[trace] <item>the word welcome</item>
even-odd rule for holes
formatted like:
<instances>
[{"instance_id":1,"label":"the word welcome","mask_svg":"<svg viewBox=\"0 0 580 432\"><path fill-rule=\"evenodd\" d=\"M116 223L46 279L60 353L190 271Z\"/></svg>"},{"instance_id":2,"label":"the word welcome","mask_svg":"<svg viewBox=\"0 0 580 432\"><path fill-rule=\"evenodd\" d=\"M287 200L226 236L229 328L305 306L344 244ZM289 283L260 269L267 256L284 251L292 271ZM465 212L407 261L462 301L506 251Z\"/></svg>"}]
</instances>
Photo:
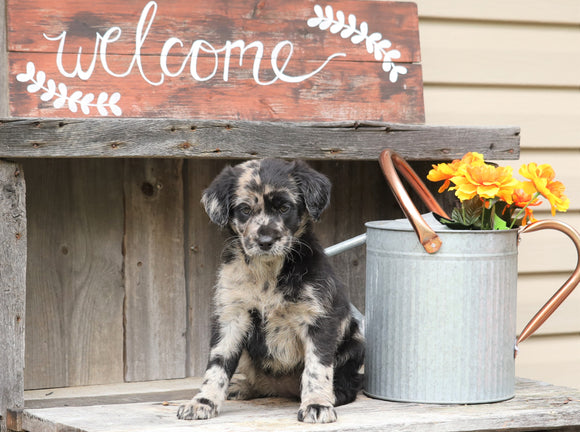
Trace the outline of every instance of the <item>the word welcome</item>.
<instances>
[{"instance_id":1,"label":"the word welcome","mask_svg":"<svg viewBox=\"0 0 580 432\"><path fill-rule=\"evenodd\" d=\"M181 75L189 63L189 72L192 78L197 81L208 81L215 77L219 68L220 56L223 55L223 72L221 78L225 81L229 81L230 62L235 50L239 50L239 66L243 66L243 58L251 48L255 50L252 68L252 78L258 85L270 85L279 80L288 83L298 83L306 80L321 72L334 57L345 57L346 53L335 53L331 55L316 69L306 74L295 76L288 75L285 71L291 60L293 54L294 46L290 40L284 40L276 44L270 55L270 65L274 78L268 81L261 80L262 61L264 56L264 44L259 41L254 41L247 44L242 40L226 41L222 47L217 48L204 39L195 40L178 69L171 71L167 60L176 47L182 48L186 45L178 37L171 37L166 40L159 55L159 65L162 71L153 79L150 72L146 73L143 65L141 52L156 16L158 7L156 1L150 1L142 11L136 28L135 49L129 67L123 72L113 71L109 64L107 52L109 45L119 40L123 30L119 27L111 27L102 35L97 31L93 55L90 64L85 70L81 65L82 48L78 48L75 69L71 72L67 71L63 64L67 32L65 31L55 37L44 35L47 40L54 41L60 41L56 56L56 62L59 72L64 76L69 78L78 77L83 80L89 80L94 72L98 59L105 72L111 76L120 78L127 77L137 67L142 78L148 83L154 86L158 86L164 83L165 77L177 77ZM213 70L201 77L198 65L200 54L213 58Z\"/></svg>"}]
</instances>

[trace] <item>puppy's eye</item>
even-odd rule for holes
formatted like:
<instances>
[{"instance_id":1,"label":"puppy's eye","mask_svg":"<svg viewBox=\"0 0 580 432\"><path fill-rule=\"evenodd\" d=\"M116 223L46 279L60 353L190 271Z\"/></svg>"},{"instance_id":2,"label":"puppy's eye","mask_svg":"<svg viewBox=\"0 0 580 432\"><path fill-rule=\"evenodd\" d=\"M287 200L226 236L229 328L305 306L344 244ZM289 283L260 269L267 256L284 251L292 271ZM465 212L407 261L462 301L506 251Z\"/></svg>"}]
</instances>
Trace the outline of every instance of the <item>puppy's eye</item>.
<instances>
[{"instance_id":1,"label":"puppy's eye","mask_svg":"<svg viewBox=\"0 0 580 432\"><path fill-rule=\"evenodd\" d=\"M251 208L248 206L241 206L239 209L239 210L243 215L247 216L251 214Z\"/></svg>"},{"instance_id":2,"label":"puppy's eye","mask_svg":"<svg viewBox=\"0 0 580 432\"><path fill-rule=\"evenodd\" d=\"M290 206L286 204L281 206L280 205L279 210L278 208L279 213L283 214L287 213L290 209Z\"/></svg>"}]
</instances>

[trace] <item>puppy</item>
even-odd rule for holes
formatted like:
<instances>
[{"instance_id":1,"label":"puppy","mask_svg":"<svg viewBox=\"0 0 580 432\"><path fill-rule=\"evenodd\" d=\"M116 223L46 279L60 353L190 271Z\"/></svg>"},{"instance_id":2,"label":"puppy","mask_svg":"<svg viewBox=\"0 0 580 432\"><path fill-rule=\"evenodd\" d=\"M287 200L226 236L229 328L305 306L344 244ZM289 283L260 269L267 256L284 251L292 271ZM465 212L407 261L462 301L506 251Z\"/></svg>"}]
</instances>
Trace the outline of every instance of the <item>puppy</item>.
<instances>
[{"instance_id":1,"label":"puppy","mask_svg":"<svg viewBox=\"0 0 580 432\"><path fill-rule=\"evenodd\" d=\"M242 400L271 396L299 397L301 401L297 420L312 423L335 422L337 417L334 407L352 402L362 386L362 376L359 372L364 361L364 342L357 322L351 315L347 298L312 230L313 221L317 221L329 202L331 185L328 179L302 162L288 162L272 159L263 159L225 168L203 193L202 202L211 220L221 227L228 228L230 237L225 247L215 289L210 355L200 392L188 404L180 406L177 415L180 419L208 419L217 415L225 398ZM243 377L232 377L235 371Z\"/></svg>"}]
</instances>

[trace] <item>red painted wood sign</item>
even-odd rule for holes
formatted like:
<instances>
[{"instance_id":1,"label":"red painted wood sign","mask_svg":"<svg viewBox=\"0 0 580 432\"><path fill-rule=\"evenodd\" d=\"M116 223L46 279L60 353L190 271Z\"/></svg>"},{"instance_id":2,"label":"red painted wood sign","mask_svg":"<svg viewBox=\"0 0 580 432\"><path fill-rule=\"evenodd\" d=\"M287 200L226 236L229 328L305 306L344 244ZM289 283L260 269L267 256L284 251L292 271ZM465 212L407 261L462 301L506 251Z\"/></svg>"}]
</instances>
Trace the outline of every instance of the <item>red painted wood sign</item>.
<instances>
[{"instance_id":1,"label":"red painted wood sign","mask_svg":"<svg viewBox=\"0 0 580 432\"><path fill-rule=\"evenodd\" d=\"M417 11L414 3L355 0L334 1L312 0L124 0L7 0L10 74L10 107L13 116L38 117L84 117L93 116L170 117L204 119L275 120L300 121L369 120L422 124L424 117Z\"/></svg>"}]
</instances>

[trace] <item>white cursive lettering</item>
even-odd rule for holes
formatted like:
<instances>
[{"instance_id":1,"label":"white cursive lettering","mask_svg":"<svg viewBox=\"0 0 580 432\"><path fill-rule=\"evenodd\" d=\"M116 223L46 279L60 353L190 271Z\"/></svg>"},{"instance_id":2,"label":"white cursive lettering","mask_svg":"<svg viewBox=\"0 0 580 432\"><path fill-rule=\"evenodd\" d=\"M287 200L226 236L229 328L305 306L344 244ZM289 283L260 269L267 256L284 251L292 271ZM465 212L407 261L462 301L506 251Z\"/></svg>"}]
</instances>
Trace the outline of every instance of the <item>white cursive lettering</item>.
<instances>
[{"instance_id":1,"label":"white cursive lettering","mask_svg":"<svg viewBox=\"0 0 580 432\"><path fill-rule=\"evenodd\" d=\"M171 71L167 62L173 50L186 47L184 42L176 37L171 37L166 40L159 55L160 78L155 81L148 76L142 62L142 50L155 19L158 8L156 1L149 1L142 11L136 28L135 49L128 68L123 72L115 72L110 68L107 51L109 44L118 42L122 34L122 29L116 26L110 28L102 35L97 32L93 54L89 67L84 71L80 63L83 56L82 47L78 48L74 70L68 73L63 64L67 32L63 31L60 35L53 37L43 34L48 41L59 41L56 57L57 68L62 75L68 78L78 77L83 80L89 80L94 72L98 59L104 71L112 77L123 78L131 74L136 65L142 79L152 86L161 86L165 81L165 77L176 78L182 75L189 62L189 73L194 80L200 82L208 81L216 77L220 65L221 55L223 53L223 67L222 80L227 83L230 79L231 61L234 50L239 50L239 67L243 66L244 57L250 49L254 50L252 68L252 78L258 85L267 86L279 80L288 83L298 83L309 79L322 71L333 58L347 56L343 53L333 53L317 68L311 72L295 76L288 75L285 71L292 59L295 45L289 40L278 42L273 49L270 57L271 73L275 76L270 81L263 81L261 77L264 46L261 41L254 41L247 44L244 40L226 41L222 47L216 47L206 40L200 39L193 41L189 50L176 70ZM210 63L211 72L200 75L198 63L201 58ZM287 53L285 57L280 55L284 49Z\"/></svg>"}]
</instances>

